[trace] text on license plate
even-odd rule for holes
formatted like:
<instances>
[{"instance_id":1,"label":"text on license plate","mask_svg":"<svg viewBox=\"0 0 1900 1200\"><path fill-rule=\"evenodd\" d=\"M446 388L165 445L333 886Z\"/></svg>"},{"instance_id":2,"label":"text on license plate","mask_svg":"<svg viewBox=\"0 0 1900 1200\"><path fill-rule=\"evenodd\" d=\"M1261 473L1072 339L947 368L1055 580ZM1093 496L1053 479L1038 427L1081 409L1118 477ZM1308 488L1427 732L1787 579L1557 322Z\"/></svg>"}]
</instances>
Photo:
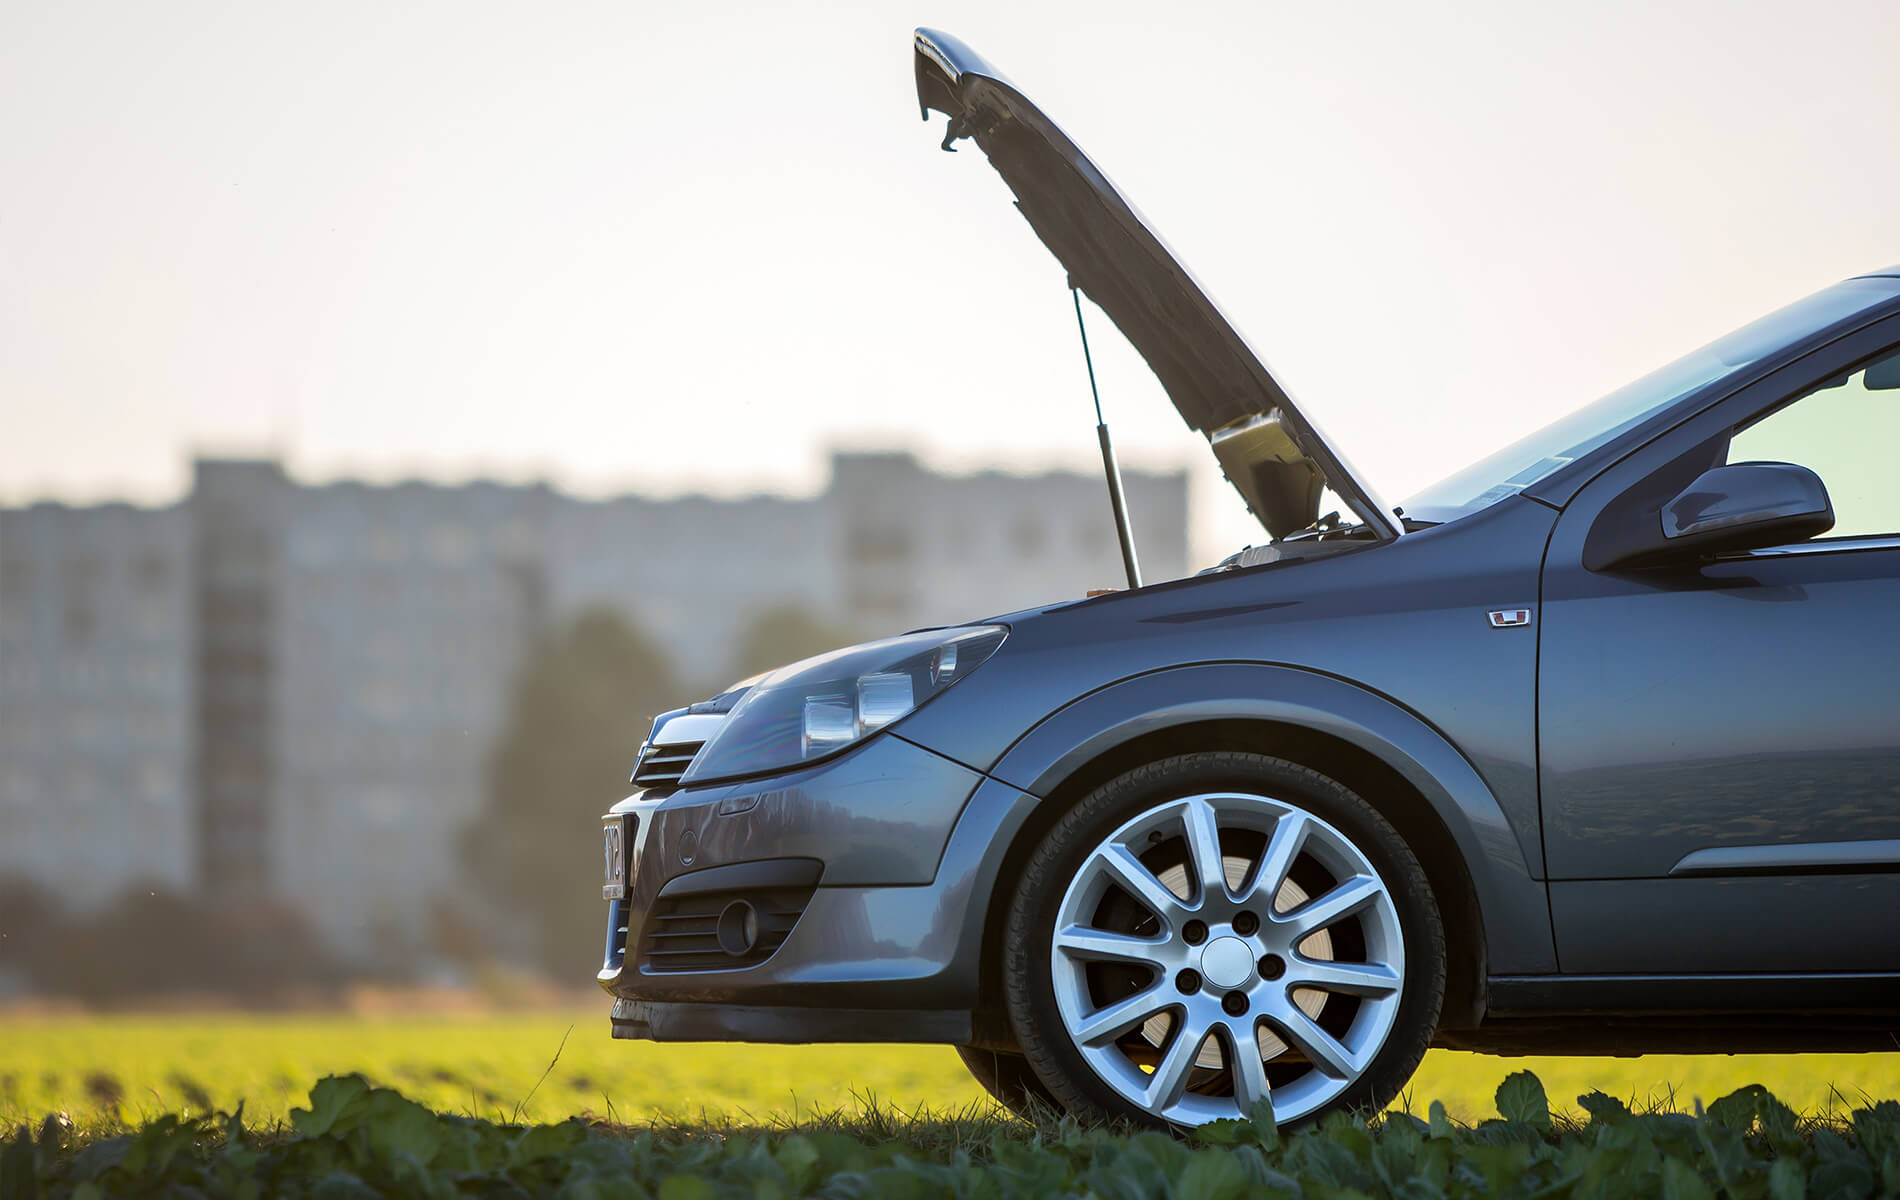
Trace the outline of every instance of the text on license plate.
<instances>
[{"instance_id":1,"label":"text on license plate","mask_svg":"<svg viewBox=\"0 0 1900 1200\"><path fill-rule=\"evenodd\" d=\"M623 817L612 817L604 820L603 825L605 878L602 893L604 899L625 899L629 858L628 833L628 823Z\"/></svg>"}]
</instances>

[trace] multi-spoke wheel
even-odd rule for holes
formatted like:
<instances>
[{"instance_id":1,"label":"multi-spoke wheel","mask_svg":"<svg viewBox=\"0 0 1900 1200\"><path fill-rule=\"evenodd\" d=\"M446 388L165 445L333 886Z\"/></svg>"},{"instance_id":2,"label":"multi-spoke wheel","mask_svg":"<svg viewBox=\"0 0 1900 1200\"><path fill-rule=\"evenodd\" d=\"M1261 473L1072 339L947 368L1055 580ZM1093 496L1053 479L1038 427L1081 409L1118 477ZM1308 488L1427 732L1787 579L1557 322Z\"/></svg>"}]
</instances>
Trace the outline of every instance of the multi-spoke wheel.
<instances>
[{"instance_id":1,"label":"multi-spoke wheel","mask_svg":"<svg viewBox=\"0 0 1900 1200\"><path fill-rule=\"evenodd\" d=\"M1357 795L1308 769L1255 754L1213 753L1177 757L1131 771L1092 792L1051 830L1026 867L1013 902L1005 952L1005 993L1028 1063L1063 1105L1080 1114L1186 1127L1250 1112L1259 1099L1269 1099L1278 1122L1306 1120L1330 1109L1385 1104L1415 1069L1435 1027L1444 984L1444 936L1435 904L1418 861L1390 825Z\"/></svg>"}]
</instances>

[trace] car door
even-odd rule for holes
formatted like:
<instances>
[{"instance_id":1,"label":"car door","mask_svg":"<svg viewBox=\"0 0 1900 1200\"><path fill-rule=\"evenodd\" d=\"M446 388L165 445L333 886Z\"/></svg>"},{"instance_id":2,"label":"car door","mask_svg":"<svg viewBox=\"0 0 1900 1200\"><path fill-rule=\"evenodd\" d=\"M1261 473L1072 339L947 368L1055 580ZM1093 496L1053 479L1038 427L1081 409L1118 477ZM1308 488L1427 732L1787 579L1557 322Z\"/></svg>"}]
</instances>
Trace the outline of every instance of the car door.
<instances>
[{"instance_id":1,"label":"car door","mask_svg":"<svg viewBox=\"0 0 1900 1200\"><path fill-rule=\"evenodd\" d=\"M1784 367L1625 459L1583 489L1563 512L1547 552L1539 617L1539 775L1554 932L1562 971L1587 974L1900 971L1900 410L1900 319L1888 318ZM1743 461L1793 462L1817 471L1837 514L1833 530L1800 543L1642 569L1591 564L1608 530L1643 519L1710 466Z\"/></svg>"}]
</instances>

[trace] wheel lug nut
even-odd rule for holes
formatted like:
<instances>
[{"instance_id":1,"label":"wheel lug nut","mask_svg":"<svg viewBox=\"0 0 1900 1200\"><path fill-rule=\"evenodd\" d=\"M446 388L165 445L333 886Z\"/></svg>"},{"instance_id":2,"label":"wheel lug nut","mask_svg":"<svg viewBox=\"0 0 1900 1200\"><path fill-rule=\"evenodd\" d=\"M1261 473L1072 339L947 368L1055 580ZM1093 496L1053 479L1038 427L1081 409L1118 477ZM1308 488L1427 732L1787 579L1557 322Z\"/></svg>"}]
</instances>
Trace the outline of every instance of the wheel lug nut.
<instances>
[{"instance_id":1,"label":"wheel lug nut","mask_svg":"<svg viewBox=\"0 0 1900 1200\"><path fill-rule=\"evenodd\" d=\"M1202 979L1199 973L1191 969L1186 969L1179 972L1175 978L1175 985L1181 994L1191 994L1199 990L1202 985Z\"/></svg>"},{"instance_id":2,"label":"wheel lug nut","mask_svg":"<svg viewBox=\"0 0 1900 1200\"><path fill-rule=\"evenodd\" d=\"M1231 1016L1240 1016L1248 1010L1248 1002L1246 996L1238 991L1230 991L1222 998L1222 1006L1224 1011Z\"/></svg>"},{"instance_id":3,"label":"wheel lug nut","mask_svg":"<svg viewBox=\"0 0 1900 1200\"><path fill-rule=\"evenodd\" d=\"M1202 921L1197 919L1188 921L1183 929L1183 937L1190 945L1198 945L1205 941L1208 932L1207 927Z\"/></svg>"},{"instance_id":4,"label":"wheel lug nut","mask_svg":"<svg viewBox=\"0 0 1900 1200\"><path fill-rule=\"evenodd\" d=\"M1260 959L1258 966L1260 975L1266 980L1277 980L1284 974L1286 965L1283 959L1274 954L1267 954Z\"/></svg>"},{"instance_id":5,"label":"wheel lug nut","mask_svg":"<svg viewBox=\"0 0 1900 1200\"><path fill-rule=\"evenodd\" d=\"M1242 911L1236 915L1232 923L1235 932L1243 936L1253 935L1259 928L1260 922L1256 915L1248 911Z\"/></svg>"}]
</instances>

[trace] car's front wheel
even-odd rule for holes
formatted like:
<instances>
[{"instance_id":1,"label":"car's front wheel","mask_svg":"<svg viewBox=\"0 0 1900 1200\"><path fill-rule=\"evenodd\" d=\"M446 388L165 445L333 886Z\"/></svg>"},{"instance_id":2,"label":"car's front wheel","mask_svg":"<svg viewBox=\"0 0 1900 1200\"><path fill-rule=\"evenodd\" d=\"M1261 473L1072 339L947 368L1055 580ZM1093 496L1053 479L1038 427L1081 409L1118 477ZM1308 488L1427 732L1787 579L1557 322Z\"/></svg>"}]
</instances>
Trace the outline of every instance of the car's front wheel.
<instances>
[{"instance_id":1,"label":"car's front wheel","mask_svg":"<svg viewBox=\"0 0 1900 1200\"><path fill-rule=\"evenodd\" d=\"M1260 755L1223 752L1178 756L1130 771L1090 792L1048 832L1022 874L1010 911L1003 960L1006 1000L1028 1064L1065 1107L1080 1116L1180 1127L1249 1114L1265 1098L1280 1123L1305 1121L1333 1109L1384 1106L1415 1070L1434 1031L1446 981L1444 935L1437 906L1417 858L1388 822L1355 793L1305 767Z\"/></svg>"}]
</instances>

